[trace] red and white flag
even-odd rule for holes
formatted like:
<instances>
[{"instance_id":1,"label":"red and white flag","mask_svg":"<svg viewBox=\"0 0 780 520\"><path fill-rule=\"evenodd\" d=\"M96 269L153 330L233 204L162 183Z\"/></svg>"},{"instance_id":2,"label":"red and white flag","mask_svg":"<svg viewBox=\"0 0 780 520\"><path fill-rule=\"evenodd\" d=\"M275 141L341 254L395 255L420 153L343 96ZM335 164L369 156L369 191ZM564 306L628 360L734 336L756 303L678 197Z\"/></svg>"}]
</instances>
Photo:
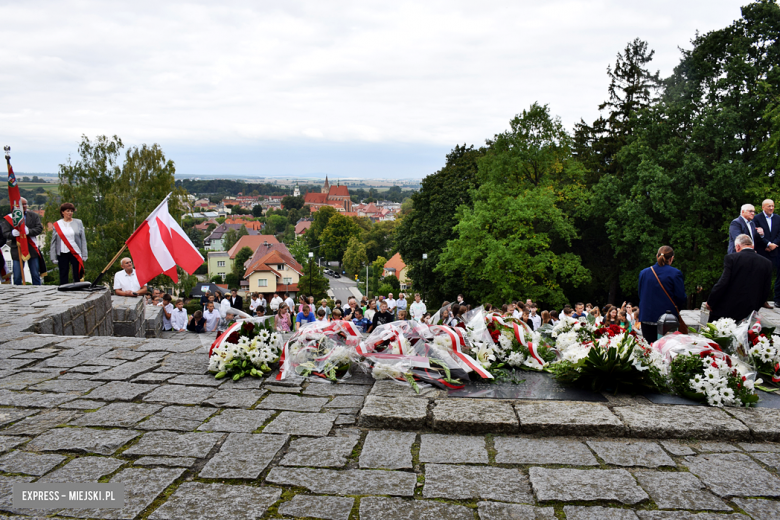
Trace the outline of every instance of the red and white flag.
<instances>
[{"instance_id":1,"label":"red and white flag","mask_svg":"<svg viewBox=\"0 0 780 520\"><path fill-rule=\"evenodd\" d=\"M174 283L178 283L177 265L189 274L193 274L197 268L201 266L204 260L202 256L178 223L170 215L168 209L168 201L170 193L146 219L126 242L131 252L136 272L138 283L142 286L157 275L164 273L172 279Z\"/></svg>"}]
</instances>

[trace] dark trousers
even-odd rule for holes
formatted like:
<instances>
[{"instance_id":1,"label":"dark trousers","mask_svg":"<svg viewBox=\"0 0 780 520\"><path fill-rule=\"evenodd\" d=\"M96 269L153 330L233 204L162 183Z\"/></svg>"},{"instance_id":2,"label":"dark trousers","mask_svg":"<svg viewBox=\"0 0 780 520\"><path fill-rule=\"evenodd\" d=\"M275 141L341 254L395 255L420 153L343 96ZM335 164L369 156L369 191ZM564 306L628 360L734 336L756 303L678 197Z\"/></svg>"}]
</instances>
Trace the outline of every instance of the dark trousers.
<instances>
[{"instance_id":1,"label":"dark trousers","mask_svg":"<svg viewBox=\"0 0 780 520\"><path fill-rule=\"evenodd\" d=\"M69 272L72 271L73 275L73 283L80 281L83 276L77 259L71 252L65 252L58 255L58 265L59 269L60 285L68 284Z\"/></svg>"},{"instance_id":2,"label":"dark trousers","mask_svg":"<svg viewBox=\"0 0 780 520\"><path fill-rule=\"evenodd\" d=\"M658 332L657 323L648 324L642 323L641 329L643 336L647 342L652 344L654 342L658 339Z\"/></svg>"},{"instance_id":3,"label":"dark trousers","mask_svg":"<svg viewBox=\"0 0 780 520\"><path fill-rule=\"evenodd\" d=\"M774 296L774 300L775 305L780 305L780 255L774 255L767 258L772 262L775 273Z\"/></svg>"}]
</instances>

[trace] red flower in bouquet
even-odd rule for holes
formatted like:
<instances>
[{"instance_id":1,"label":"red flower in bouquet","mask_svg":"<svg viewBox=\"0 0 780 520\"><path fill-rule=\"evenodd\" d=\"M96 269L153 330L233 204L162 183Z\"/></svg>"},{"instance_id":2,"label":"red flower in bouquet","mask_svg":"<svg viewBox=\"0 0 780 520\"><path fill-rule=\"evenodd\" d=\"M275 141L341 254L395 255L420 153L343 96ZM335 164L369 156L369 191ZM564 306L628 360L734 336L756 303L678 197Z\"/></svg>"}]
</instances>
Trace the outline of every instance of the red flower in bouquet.
<instances>
[{"instance_id":1,"label":"red flower in bouquet","mask_svg":"<svg viewBox=\"0 0 780 520\"><path fill-rule=\"evenodd\" d=\"M248 334L254 330L255 326L253 323L249 322L244 322L241 328L244 332Z\"/></svg>"},{"instance_id":2,"label":"red flower in bouquet","mask_svg":"<svg viewBox=\"0 0 780 520\"><path fill-rule=\"evenodd\" d=\"M608 332L610 337L613 337L623 332L623 329L618 325L613 324L608 327L609 328L609 332Z\"/></svg>"},{"instance_id":3,"label":"red flower in bouquet","mask_svg":"<svg viewBox=\"0 0 780 520\"><path fill-rule=\"evenodd\" d=\"M235 331L230 334L226 340L227 343L236 344L238 344L240 338L240 334L239 331Z\"/></svg>"},{"instance_id":4,"label":"red flower in bouquet","mask_svg":"<svg viewBox=\"0 0 780 520\"><path fill-rule=\"evenodd\" d=\"M500 331L498 330L492 330L490 333L492 339L494 343L498 343L498 339L500 335Z\"/></svg>"}]
</instances>

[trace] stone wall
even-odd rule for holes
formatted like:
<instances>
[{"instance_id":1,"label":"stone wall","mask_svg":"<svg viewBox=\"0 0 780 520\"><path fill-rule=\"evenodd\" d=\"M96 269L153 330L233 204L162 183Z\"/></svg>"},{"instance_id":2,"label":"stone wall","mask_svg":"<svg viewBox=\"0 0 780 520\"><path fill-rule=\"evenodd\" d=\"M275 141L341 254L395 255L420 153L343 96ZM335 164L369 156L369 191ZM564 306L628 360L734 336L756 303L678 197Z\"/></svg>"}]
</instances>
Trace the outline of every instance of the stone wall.
<instances>
[{"instance_id":1,"label":"stone wall","mask_svg":"<svg viewBox=\"0 0 780 520\"><path fill-rule=\"evenodd\" d=\"M162 307L156 306L145 306L145 338L159 338L162 336L163 322L163 311Z\"/></svg>"},{"instance_id":2,"label":"stone wall","mask_svg":"<svg viewBox=\"0 0 780 520\"><path fill-rule=\"evenodd\" d=\"M0 305L4 311L0 314L0 336L6 332L31 332L41 334L92 336L112 336L114 331L111 313L112 306L110 292L106 290L91 292L82 292L78 291L64 292L58 291L56 286L28 286L0 285Z\"/></svg>"},{"instance_id":3,"label":"stone wall","mask_svg":"<svg viewBox=\"0 0 780 520\"><path fill-rule=\"evenodd\" d=\"M145 307L143 298L135 297L112 296L112 314L114 325L114 335L125 337L136 337L141 338L145 337Z\"/></svg>"}]
</instances>

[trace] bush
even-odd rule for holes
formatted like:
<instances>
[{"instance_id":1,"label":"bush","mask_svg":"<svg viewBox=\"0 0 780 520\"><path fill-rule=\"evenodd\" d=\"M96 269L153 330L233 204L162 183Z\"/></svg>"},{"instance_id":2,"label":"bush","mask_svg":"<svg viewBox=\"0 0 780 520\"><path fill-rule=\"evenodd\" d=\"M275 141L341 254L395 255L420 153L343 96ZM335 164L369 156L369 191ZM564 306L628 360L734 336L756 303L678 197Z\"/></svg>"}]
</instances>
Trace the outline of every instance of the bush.
<instances>
[{"instance_id":1,"label":"bush","mask_svg":"<svg viewBox=\"0 0 780 520\"><path fill-rule=\"evenodd\" d=\"M389 284L385 283L384 283L378 288L377 292L377 296L379 295L386 296L390 293L394 292L393 286Z\"/></svg>"},{"instance_id":2,"label":"bush","mask_svg":"<svg viewBox=\"0 0 780 520\"><path fill-rule=\"evenodd\" d=\"M187 309L188 315L192 315L195 311L202 310L202 308L200 302L198 298L192 298L185 306L186 311Z\"/></svg>"}]
</instances>

